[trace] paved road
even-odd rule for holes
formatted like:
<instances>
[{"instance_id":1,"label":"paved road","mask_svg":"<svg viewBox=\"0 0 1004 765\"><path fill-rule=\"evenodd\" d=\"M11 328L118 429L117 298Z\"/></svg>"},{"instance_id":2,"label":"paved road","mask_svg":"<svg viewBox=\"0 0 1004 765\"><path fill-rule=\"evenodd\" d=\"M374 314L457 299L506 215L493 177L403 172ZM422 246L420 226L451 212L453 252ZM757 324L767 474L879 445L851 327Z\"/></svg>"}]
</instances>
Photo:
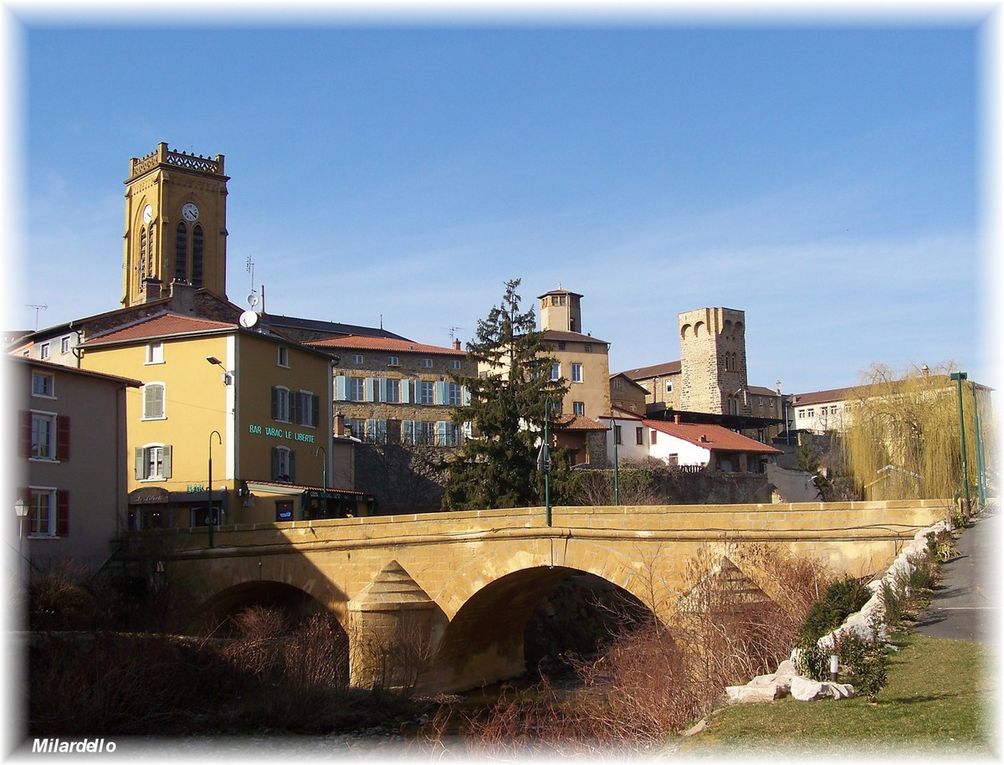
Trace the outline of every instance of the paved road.
<instances>
[{"instance_id":1,"label":"paved road","mask_svg":"<svg viewBox=\"0 0 1004 765\"><path fill-rule=\"evenodd\" d=\"M1000 644L999 622L1001 614L1000 588L998 584L1000 549L996 544L1004 525L999 513L988 513L976 520L973 526L963 531L957 545L959 555L943 565L944 578L928 610L919 621L916 631L932 637L977 641L988 644Z\"/></svg>"}]
</instances>

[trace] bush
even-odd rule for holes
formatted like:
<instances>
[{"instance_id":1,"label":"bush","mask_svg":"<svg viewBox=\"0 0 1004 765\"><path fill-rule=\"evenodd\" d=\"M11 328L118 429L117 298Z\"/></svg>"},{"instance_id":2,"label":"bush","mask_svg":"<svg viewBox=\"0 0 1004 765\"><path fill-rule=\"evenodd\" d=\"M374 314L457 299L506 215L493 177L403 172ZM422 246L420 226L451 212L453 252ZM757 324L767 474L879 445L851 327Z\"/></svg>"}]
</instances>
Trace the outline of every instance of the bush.
<instances>
[{"instance_id":1,"label":"bush","mask_svg":"<svg viewBox=\"0 0 1004 765\"><path fill-rule=\"evenodd\" d=\"M894 627L902 623L908 614L904 597L901 591L887 582L882 582L881 598L886 624L890 627Z\"/></svg>"},{"instance_id":2,"label":"bush","mask_svg":"<svg viewBox=\"0 0 1004 765\"><path fill-rule=\"evenodd\" d=\"M842 664L851 676L847 679L854 685L856 690L866 695L870 701L874 702L878 693L887 681L888 649L874 631L871 638L863 638L853 633L842 634L837 641L836 650Z\"/></svg>"},{"instance_id":3,"label":"bush","mask_svg":"<svg viewBox=\"0 0 1004 765\"><path fill-rule=\"evenodd\" d=\"M819 681L829 680L829 663L830 651L819 647L816 642L799 647L795 657L795 665L800 675Z\"/></svg>"},{"instance_id":4,"label":"bush","mask_svg":"<svg viewBox=\"0 0 1004 765\"><path fill-rule=\"evenodd\" d=\"M823 597L813 603L805 617L800 634L800 645L810 645L839 626L849 615L861 609L871 597L871 593L862 580L846 577L830 583Z\"/></svg>"}]
</instances>

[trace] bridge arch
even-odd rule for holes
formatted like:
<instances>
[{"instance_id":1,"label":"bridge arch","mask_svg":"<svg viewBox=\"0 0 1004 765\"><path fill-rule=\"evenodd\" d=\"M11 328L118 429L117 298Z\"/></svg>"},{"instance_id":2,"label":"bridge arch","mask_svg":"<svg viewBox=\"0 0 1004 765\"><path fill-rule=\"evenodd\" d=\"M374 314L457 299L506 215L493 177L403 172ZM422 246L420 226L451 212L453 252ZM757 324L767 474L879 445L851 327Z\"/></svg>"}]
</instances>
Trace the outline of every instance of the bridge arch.
<instances>
[{"instance_id":1,"label":"bridge arch","mask_svg":"<svg viewBox=\"0 0 1004 765\"><path fill-rule=\"evenodd\" d=\"M197 629L225 629L230 618L250 608L262 607L281 611L292 623L316 613L331 613L326 605L301 588L281 581L263 580L252 580L229 586L206 599L196 610L193 626ZM340 614L331 614L336 617L344 630L344 624Z\"/></svg>"},{"instance_id":2,"label":"bridge arch","mask_svg":"<svg viewBox=\"0 0 1004 765\"><path fill-rule=\"evenodd\" d=\"M526 670L524 635L531 617L554 587L571 576L589 573L580 569L563 566L533 566L516 570L496 578L472 594L456 613L446 626L437 652L434 671L437 681L453 688L482 685L521 674ZM607 584L621 596L624 615L644 613L650 618L657 618L642 602L628 591L605 578L593 575L599 580Z\"/></svg>"}]
</instances>

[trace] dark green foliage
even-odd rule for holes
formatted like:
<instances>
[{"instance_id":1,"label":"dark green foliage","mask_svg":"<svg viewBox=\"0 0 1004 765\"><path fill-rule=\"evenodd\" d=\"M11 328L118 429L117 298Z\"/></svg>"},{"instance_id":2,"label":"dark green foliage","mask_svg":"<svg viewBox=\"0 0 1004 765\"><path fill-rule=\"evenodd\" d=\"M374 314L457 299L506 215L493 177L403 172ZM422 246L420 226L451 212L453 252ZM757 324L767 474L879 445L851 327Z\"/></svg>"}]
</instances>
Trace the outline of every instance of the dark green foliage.
<instances>
[{"instance_id":1,"label":"dark green foliage","mask_svg":"<svg viewBox=\"0 0 1004 765\"><path fill-rule=\"evenodd\" d=\"M544 427L546 401L560 402L568 384L550 379L551 361L537 326L533 310L520 312L519 279L507 282L501 306L493 307L486 318L479 321L475 340L467 345L469 358L488 371L475 377L453 376L454 381L466 387L471 400L453 411L453 421L459 424L472 423L475 438L469 438L449 466L444 506L454 509L533 506L542 500L536 461Z\"/></svg>"},{"instance_id":2,"label":"dark green foliage","mask_svg":"<svg viewBox=\"0 0 1004 765\"><path fill-rule=\"evenodd\" d=\"M850 676L846 679L854 685L856 691L865 694L870 701L875 701L876 695L887 683L888 647L874 633L869 640L852 633L841 635L837 648L841 664Z\"/></svg>"},{"instance_id":3,"label":"dark green foliage","mask_svg":"<svg viewBox=\"0 0 1004 765\"><path fill-rule=\"evenodd\" d=\"M890 626L897 626L903 622L907 614L904 599L895 587L883 581L881 597L883 605L886 623Z\"/></svg>"},{"instance_id":4,"label":"dark green foliage","mask_svg":"<svg viewBox=\"0 0 1004 765\"><path fill-rule=\"evenodd\" d=\"M811 606L804 620L801 635L803 644L813 643L840 625L847 616L859 610L872 596L866 585L860 580L846 577L830 584L823 596Z\"/></svg>"},{"instance_id":5,"label":"dark green foliage","mask_svg":"<svg viewBox=\"0 0 1004 765\"><path fill-rule=\"evenodd\" d=\"M829 661L830 651L819 647L816 643L812 642L799 648L795 663L796 667L801 675L817 681L829 680Z\"/></svg>"}]
</instances>

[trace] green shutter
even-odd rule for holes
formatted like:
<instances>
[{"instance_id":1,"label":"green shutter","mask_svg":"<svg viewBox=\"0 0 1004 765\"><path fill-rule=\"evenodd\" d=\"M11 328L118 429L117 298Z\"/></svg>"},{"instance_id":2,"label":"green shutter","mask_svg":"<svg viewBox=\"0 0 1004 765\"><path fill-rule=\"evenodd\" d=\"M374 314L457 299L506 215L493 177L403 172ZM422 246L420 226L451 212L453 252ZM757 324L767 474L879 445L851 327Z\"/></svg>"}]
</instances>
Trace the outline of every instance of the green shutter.
<instances>
[{"instance_id":1,"label":"green shutter","mask_svg":"<svg viewBox=\"0 0 1004 765\"><path fill-rule=\"evenodd\" d=\"M279 391L277 386L273 386L271 390L272 394L271 415L273 420L279 420Z\"/></svg>"}]
</instances>

